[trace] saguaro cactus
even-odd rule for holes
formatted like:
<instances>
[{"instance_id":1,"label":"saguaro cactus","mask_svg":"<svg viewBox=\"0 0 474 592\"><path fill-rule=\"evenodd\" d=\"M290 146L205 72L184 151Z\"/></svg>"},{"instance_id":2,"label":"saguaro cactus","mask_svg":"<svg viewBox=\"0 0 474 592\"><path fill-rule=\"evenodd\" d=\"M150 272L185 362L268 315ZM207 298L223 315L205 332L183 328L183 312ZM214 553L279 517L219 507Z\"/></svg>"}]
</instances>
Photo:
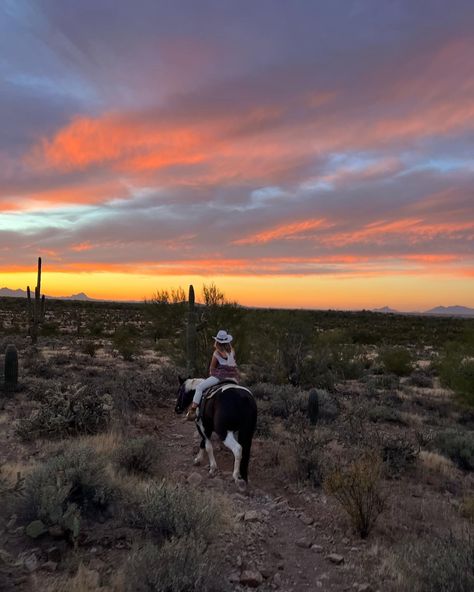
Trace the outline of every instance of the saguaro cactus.
<instances>
[{"instance_id":1,"label":"saguaro cactus","mask_svg":"<svg viewBox=\"0 0 474 592\"><path fill-rule=\"evenodd\" d=\"M317 389L311 389L308 395L308 416L311 424L313 425L317 423L319 415L319 397Z\"/></svg>"},{"instance_id":2,"label":"saguaro cactus","mask_svg":"<svg viewBox=\"0 0 474 592\"><path fill-rule=\"evenodd\" d=\"M37 343L38 331L39 325L44 321L45 311L45 296L41 294L41 265L42 267L41 256L38 259L38 267L37 284L35 288L35 292L34 301L32 300L31 295L30 286L27 287L28 309L28 318L29 334L31 337L33 343Z\"/></svg>"},{"instance_id":3,"label":"saguaro cactus","mask_svg":"<svg viewBox=\"0 0 474 592\"><path fill-rule=\"evenodd\" d=\"M192 285L189 286L188 309L188 315L186 329L186 353L187 371L190 376L194 376L196 371L197 336L197 331L196 327L197 319L197 315L195 307L195 298L194 289Z\"/></svg>"},{"instance_id":4,"label":"saguaro cactus","mask_svg":"<svg viewBox=\"0 0 474 592\"><path fill-rule=\"evenodd\" d=\"M4 366L4 377L5 391L10 392L15 390L17 386L18 382L18 355L17 348L12 344L7 346L5 353Z\"/></svg>"}]
</instances>

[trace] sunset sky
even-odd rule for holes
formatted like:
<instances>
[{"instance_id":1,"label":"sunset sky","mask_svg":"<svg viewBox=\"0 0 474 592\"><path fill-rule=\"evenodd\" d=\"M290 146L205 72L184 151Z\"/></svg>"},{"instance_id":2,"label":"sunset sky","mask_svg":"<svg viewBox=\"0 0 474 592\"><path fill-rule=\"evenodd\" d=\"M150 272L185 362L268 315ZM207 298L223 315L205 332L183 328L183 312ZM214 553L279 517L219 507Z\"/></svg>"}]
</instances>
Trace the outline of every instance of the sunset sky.
<instances>
[{"instance_id":1,"label":"sunset sky","mask_svg":"<svg viewBox=\"0 0 474 592\"><path fill-rule=\"evenodd\" d=\"M470 0L198 0L0 0L0 287L21 288L35 284L36 256L44 258L43 292L54 296L84 291L93 298L141 299L161 288L215 282L229 298L247 305L355 309L389 305L400 310L422 310L437 305L474 305L474 2Z\"/></svg>"}]
</instances>

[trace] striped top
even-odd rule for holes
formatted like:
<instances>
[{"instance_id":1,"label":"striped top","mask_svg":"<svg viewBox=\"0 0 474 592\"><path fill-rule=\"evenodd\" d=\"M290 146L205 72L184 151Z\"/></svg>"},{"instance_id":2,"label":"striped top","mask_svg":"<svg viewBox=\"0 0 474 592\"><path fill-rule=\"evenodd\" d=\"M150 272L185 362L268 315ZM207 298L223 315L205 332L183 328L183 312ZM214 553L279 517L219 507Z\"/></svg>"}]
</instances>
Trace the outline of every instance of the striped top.
<instances>
[{"instance_id":1,"label":"striped top","mask_svg":"<svg viewBox=\"0 0 474 592\"><path fill-rule=\"evenodd\" d=\"M216 351L213 354L214 358L216 359L217 363L216 367L211 369L211 375L217 378L222 381L225 380L239 380L239 371L236 363L234 350L230 350L232 351L227 355L227 358L222 357L220 353Z\"/></svg>"}]
</instances>

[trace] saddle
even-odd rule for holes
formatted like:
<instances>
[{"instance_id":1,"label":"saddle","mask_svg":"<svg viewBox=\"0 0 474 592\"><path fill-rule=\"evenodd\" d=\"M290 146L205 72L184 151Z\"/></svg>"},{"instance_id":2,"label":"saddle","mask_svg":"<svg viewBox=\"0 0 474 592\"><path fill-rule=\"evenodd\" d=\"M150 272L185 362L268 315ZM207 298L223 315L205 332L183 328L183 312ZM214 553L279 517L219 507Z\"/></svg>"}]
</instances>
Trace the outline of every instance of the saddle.
<instances>
[{"instance_id":1,"label":"saddle","mask_svg":"<svg viewBox=\"0 0 474 592\"><path fill-rule=\"evenodd\" d=\"M228 388L237 388L245 391L253 396L250 390L246 387L239 385L235 380L231 379L227 379L219 383L204 390L202 398L200 404L199 409L200 413L204 409L205 403L213 397L220 391L224 391Z\"/></svg>"}]
</instances>

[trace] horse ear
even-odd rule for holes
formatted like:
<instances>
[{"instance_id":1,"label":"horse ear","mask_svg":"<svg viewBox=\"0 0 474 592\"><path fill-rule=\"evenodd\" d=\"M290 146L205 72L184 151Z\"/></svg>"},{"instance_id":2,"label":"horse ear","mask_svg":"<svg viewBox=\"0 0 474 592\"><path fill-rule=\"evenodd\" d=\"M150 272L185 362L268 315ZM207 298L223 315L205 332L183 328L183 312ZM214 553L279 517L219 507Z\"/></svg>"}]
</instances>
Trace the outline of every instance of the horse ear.
<instances>
[{"instance_id":1,"label":"horse ear","mask_svg":"<svg viewBox=\"0 0 474 592\"><path fill-rule=\"evenodd\" d=\"M184 379L180 376L178 374L178 380L180 385L182 385L185 381L185 379Z\"/></svg>"}]
</instances>

